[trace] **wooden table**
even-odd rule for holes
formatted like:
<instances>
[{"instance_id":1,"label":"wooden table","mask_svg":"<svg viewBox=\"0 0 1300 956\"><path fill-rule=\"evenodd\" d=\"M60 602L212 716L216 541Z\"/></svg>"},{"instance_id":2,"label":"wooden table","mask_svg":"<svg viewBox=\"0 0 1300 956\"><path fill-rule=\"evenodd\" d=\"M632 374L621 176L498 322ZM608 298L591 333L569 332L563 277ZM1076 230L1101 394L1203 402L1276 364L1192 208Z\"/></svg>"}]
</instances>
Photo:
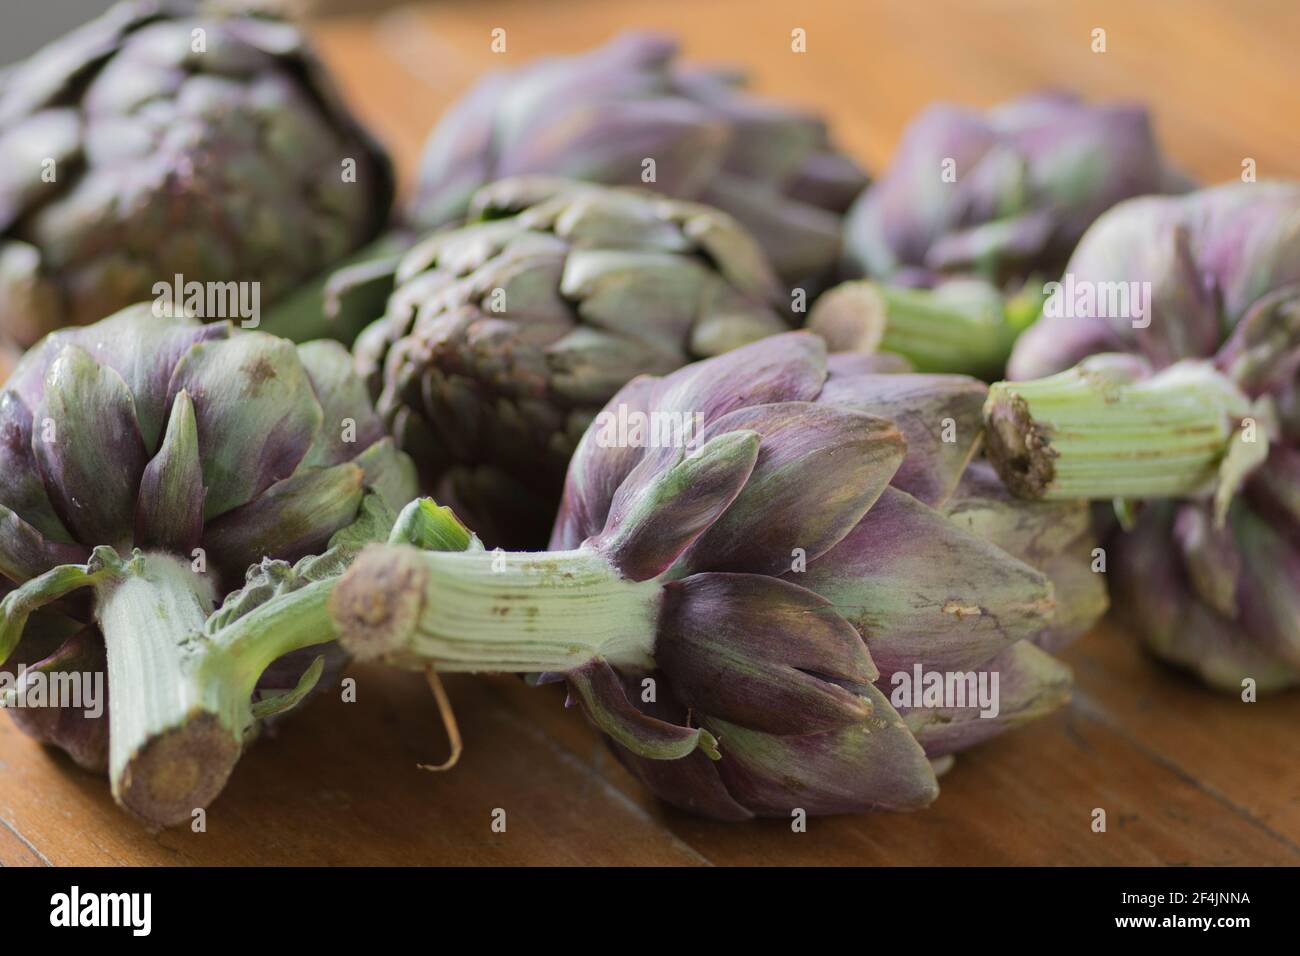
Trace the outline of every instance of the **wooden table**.
<instances>
[{"instance_id":1,"label":"wooden table","mask_svg":"<svg viewBox=\"0 0 1300 956\"><path fill-rule=\"evenodd\" d=\"M20 356L16 349L8 345L4 341L0 341L0 383L4 382L14 367Z\"/></svg>"},{"instance_id":2,"label":"wooden table","mask_svg":"<svg viewBox=\"0 0 1300 956\"><path fill-rule=\"evenodd\" d=\"M0 720L0 862L7 864L1016 864L1300 864L1300 692L1250 704L1212 694L1143 656L1127 636L1105 625L1065 653L1079 684L1072 704L1057 715L960 756L929 812L816 819L800 834L780 820L740 826L705 823L659 806L619 767L580 716L563 710L556 688L530 689L514 678L451 678L446 682L465 737L465 757L451 773L430 774L415 765L442 760L448 746L422 678L354 665L358 702L323 696L246 754L225 794L209 809L207 832L149 832L113 806L104 783L35 745ZM1238 176L1243 158L1255 158L1261 176L1300 176L1300 127L1295 121L1300 5L1166 0L1107 2L765 2L664 0L446 3L320 22L315 33L353 103L393 148L408 185L423 136L441 109L484 69L585 47L630 24L677 31L691 55L751 66L757 87L825 110L841 142L875 169L881 169L909 116L936 97L981 104L1043 85L1069 86L1098 97L1146 98L1154 107L1162 140L1187 171L1209 182ZM488 34L497 26L507 29L507 54L491 54ZM790 30L807 30L808 53L790 53ZM1107 53L1089 50L1094 27L1107 30ZM1094 808L1107 812L1106 833L1091 830ZM490 827L497 809L507 812L504 834Z\"/></svg>"}]
</instances>

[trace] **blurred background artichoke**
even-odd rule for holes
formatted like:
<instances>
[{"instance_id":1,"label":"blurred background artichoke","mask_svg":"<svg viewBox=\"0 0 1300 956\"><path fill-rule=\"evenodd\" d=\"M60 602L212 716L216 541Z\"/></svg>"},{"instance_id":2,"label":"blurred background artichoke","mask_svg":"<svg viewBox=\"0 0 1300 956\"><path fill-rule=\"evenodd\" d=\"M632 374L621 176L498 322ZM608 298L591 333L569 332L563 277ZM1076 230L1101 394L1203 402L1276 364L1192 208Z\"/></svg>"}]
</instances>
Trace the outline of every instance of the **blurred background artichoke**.
<instances>
[{"instance_id":1,"label":"blurred background artichoke","mask_svg":"<svg viewBox=\"0 0 1300 956\"><path fill-rule=\"evenodd\" d=\"M173 0L127 0L0 75L0 150L7 158L0 176L0 334L24 347L62 325L91 323L133 302L155 298L154 283L175 281L258 283L260 305L268 309L378 233L386 221L394 187L388 156L349 113L298 27L277 18L220 13L220 5ZM319 309L308 309L277 331L302 340L326 333Z\"/></svg>"},{"instance_id":2,"label":"blurred background artichoke","mask_svg":"<svg viewBox=\"0 0 1300 956\"><path fill-rule=\"evenodd\" d=\"M1138 508L1130 529L1114 535L1110 575L1118 606L1157 655L1191 669L1215 687L1240 692L1244 679L1268 689L1300 683L1300 396L1300 183L1239 181L1182 196L1132 199L1103 215L1084 237L1066 269L1072 288L1143 290L1131 309L1114 311L1110 295L1076 296L1020 338L1009 367L1015 378L1051 377L998 385L990 407L992 452L1009 483L1024 495L1155 498ZM1050 376L1083 360L1074 372Z\"/></svg>"},{"instance_id":3,"label":"blurred background artichoke","mask_svg":"<svg viewBox=\"0 0 1300 956\"><path fill-rule=\"evenodd\" d=\"M612 185L641 185L678 198L701 201L730 213L757 238L784 283L812 289L828 278L839 252L841 216L868 181L860 166L834 146L823 120L816 113L746 92L744 75L735 69L682 63L674 40L657 34L626 33L583 55L544 58L514 70L490 72L440 119L425 147L410 218L426 228L444 225L464 217L476 189L500 178L525 174L547 174Z\"/></svg>"},{"instance_id":4,"label":"blurred background artichoke","mask_svg":"<svg viewBox=\"0 0 1300 956\"><path fill-rule=\"evenodd\" d=\"M1089 224L1110 207L1127 197L1186 188L1186 179L1171 170L1157 145L1147 109L1137 104L1091 104L1064 92L1031 94L982 111L949 104L930 105L904 131L887 172L852 207L845 225L844 271L904 286L930 286L954 274L977 275L1001 287L1018 284L1033 275L1056 277Z\"/></svg>"},{"instance_id":5,"label":"blurred background artichoke","mask_svg":"<svg viewBox=\"0 0 1300 956\"><path fill-rule=\"evenodd\" d=\"M900 352L921 370L966 372L984 377L998 377L1017 335L1038 317L1042 282L1056 279L1080 237L1096 217L1122 199L1189 188L1186 178L1171 169L1157 144L1147 109L1137 104L1089 104L1068 93L1036 93L981 111L949 104L928 106L905 130L888 169L854 204L846 218L842 264L844 275L873 280L852 299L857 315L814 317L814 325L839 348L870 346Z\"/></svg>"}]
</instances>

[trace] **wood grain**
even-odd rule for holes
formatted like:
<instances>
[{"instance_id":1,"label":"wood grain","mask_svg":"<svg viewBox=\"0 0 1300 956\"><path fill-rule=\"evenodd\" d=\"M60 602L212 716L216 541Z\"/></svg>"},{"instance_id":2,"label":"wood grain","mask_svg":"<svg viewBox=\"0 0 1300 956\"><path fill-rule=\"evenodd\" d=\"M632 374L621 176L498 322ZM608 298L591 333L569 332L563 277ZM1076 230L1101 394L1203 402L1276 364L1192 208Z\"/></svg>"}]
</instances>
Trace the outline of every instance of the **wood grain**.
<instances>
[{"instance_id":1,"label":"wood grain","mask_svg":"<svg viewBox=\"0 0 1300 956\"><path fill-rule=\"evenodd\" d=\"M20 356L19 351L0 340L0 383L6 381L10 373L15 366Z\"/></svg>"},{"instance_id":2,"label":"wood grain","mask_svg":"<svg viewBox=\"0 0 1300 956\"><path fill-rule=\"evenodd\" d=\"M354 664L358 701L345 704L337 693L320 696L276 733L251 747L227 790L209 810L206 833L181 829L152 833L116 809L103 783L23 737L8 723L0 724L0 859L7 864L581 864L696 865L1081 864L1300 864L1296 833L1294 749L1274 739L1300 722L1300 700L1295 694L1252 706L1210 696L1139 654L1125 636L1102 627L1065 654L1081 683L1073 703L1057 715L963 755L944 778L941 799L927 812L813 819L803 834L779 820L732 826L697 820L653 802L611 756L581 716L564 709L557 688L530 688L514 677L451 677L446 681L466 742L466 754L454 771L434 775L417 765L441 760L448 745L421 677ZM1128 725L1105 698L1144 702L1168 691L1197 703L1206 725L1198 731L1182 710L1152 707ZM1106 833L1091 830L1094 808L1107 811ZM498 809L505 812L505 833L490 826ZM1225 767L1220 757L1232 749L1242 754ZM1261 710L1234 716L1235 707Z\"/></svg>"},{"instance_id":3,"label":"wood grain","mask_svg":"<svg viewBox=\"0 0 1300 956\"><path fill-rule=\"evenodd\" d=\"M1300 694L1248 704L1212 694L1146 657L1126 635L1106 625L1064 653L1079 683L1069 708L961 756L945 778L940 800L926 813L818 819L798 834L781 820L734 827L700 821L660 806L641 790L579 716L564 710L555 688L530 689L514 678L452 678L446 682L467 743L463 762L450 773L431 774L416 765L441 761L448 745L421 677L354 665L358 702L329 691L250 750L207 817L206 832L147 830L115 808L104 783L33 743L0 719L0 862L6 865L89 864L856 864L1300 864ZM442 109L487 69L585 48L630 25L678 33L691 56L742 63L759 89L825 111L839 141L873 169L882 169L909 118L934 99L984 104L1041 86L1069 87L1099 98L1145 99L1153 107L1161 140L1185 170L1207 182L1236 177L1244 157L1255 158L1261 176L1300 176L1300 127L1295 122L1300 4L1198 0L1048 3L1025 0L776 3L747 0L570 0L556 3L512 1L418 5L320 21L313 29L348 98L393 150L408 188L425 134ZM808 53L792 54L788 37L795 26L808 32ZM507 53L489 51L492 28L507 29ZM1094 27L1107 30L1107 53L1089 50ZM1106 833L1090 828L1096 807L1107 813ZM506 832L491 829L495 810L505 810ZM333 4L369 10L364 0Z\"/></svg>"}]
</instances>

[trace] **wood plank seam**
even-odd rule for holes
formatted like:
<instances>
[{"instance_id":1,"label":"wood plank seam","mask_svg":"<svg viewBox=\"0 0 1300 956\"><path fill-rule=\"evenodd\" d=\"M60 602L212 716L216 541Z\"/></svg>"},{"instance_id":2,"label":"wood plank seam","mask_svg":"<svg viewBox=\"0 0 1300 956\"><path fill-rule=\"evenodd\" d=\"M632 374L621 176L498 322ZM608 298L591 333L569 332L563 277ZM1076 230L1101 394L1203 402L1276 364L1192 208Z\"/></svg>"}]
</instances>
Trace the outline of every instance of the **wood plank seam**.
<instances>
[{"instance_id":1,"label":"wood plank seam","mask_svg":"<svg viewBox=\"0 0 1300 956\"><path fill-rule=\"evenodd\" d=\"M1085 692L1080 692L1076 689L1071 702L1071 708L1082 717L1103 727L1123 740L1154 763L1222 806L1277 842L1300 858L1300 846L1259 819L1251 812L1192 774L1167 755L1151 747L1140 737L1130 733L1125 725L1110 718L1102 707Z\"/></svg>"},{"instance_id":2,"label":"wood plank seam","mask_svg":"<svg viewBox=\"0 0 1300 956\"><path fill-rule=\"evenodd\" d=\"M4 826L6 830L36 857L40 860L43 865L51 868L54 864L30 841L19 831L14 823L0 815L0 825Z\"/></svg>"}]
</instances>

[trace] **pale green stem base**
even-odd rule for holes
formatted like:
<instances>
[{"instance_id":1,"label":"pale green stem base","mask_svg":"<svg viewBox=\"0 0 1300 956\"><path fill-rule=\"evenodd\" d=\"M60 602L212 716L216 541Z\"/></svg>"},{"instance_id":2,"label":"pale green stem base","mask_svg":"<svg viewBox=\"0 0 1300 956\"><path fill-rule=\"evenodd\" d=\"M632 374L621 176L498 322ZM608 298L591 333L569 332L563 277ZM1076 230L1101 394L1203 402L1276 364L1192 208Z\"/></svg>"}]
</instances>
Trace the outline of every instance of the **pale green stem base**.
<instances>
[{"instance_id":1,"label":"pale green stem base","mask_svg":"<svg viewBox=\"0 0 1300 956\"><path fill-rule=\"evenodd\" d=\"M824 337L833 351L889 351L906 357L918 372L963 373L987 379L1001 375L1017 335L1036 317L1041 298L1027 294L1004 301L995 288L977 280L957 280L934 289L912 289L865 281L845 283L820 298L809 320L809 327Z\"/></svg>"},{"instance_id":2,"label":"pale green stem base","mask_svg":"<svg viewBox=\"0 0 1300 956\"><path fill-rule=\"evenodd\" d=\"M881 286L886 318L881 344L882 349L905 355L919 372L957 372L989 378L1000 374L1009 356L1014 339L998 302L977 299L966 301L945 298L930 290L894 289Z\"/></svg>"},{"instance_id":3,"label":"pale green stem base","mask_svg":"<svg viewBox=\"0 0 1300 956\"><path fill-rule=\"evenodd\" d=\"M337 586L330 607L342 645L358 659L378 659L402 667L448 671L521 673L570 670L601 657L616 666L648 667L651 663L661 582L631 582L621 577L599 553L588 549L538 553L482 552L444 553L424 552L405 546L386 545L367 548Z\"/></svg>"},{"instance_id":4,"label":"pale green stem base","mask_svg":"<svg viewBox=\"0 0 1300 956\"><path fill-rule=\"evenodd\" d=\"M1063 373L1032 381L994 383L985 406L988 456L1009 488L1022 497L1058 499L1096 499L1204 496L1214 492L1220 468L1235 439L1268 441L1264 427L1247 435L1238 427L1252 412L1251 403L1231 381L1205 362L1183 362L1143 379L1140 365L1127 355L1098 355Z\"/></svg>"},{"instance_id":5,"label":"pale green stem base","mask_svg":"<svg viewBox=\"0 0 1300 956\"><path fill-rule=\"evenodd\" d=\"M325 608L330 582L311 585L240 618L214 640L204 635L204 624L214 605L211 584L184 561L164 553L138 556L95 587L97 618L106 642L110 705L110 776L113 792L118 801L153 824L170 825L189 819L195 809L205 807L220 791L237 760L253 718L250 699L257 681L269 663L288 651L334 639Z\"/></svg>"}]
</instances>

